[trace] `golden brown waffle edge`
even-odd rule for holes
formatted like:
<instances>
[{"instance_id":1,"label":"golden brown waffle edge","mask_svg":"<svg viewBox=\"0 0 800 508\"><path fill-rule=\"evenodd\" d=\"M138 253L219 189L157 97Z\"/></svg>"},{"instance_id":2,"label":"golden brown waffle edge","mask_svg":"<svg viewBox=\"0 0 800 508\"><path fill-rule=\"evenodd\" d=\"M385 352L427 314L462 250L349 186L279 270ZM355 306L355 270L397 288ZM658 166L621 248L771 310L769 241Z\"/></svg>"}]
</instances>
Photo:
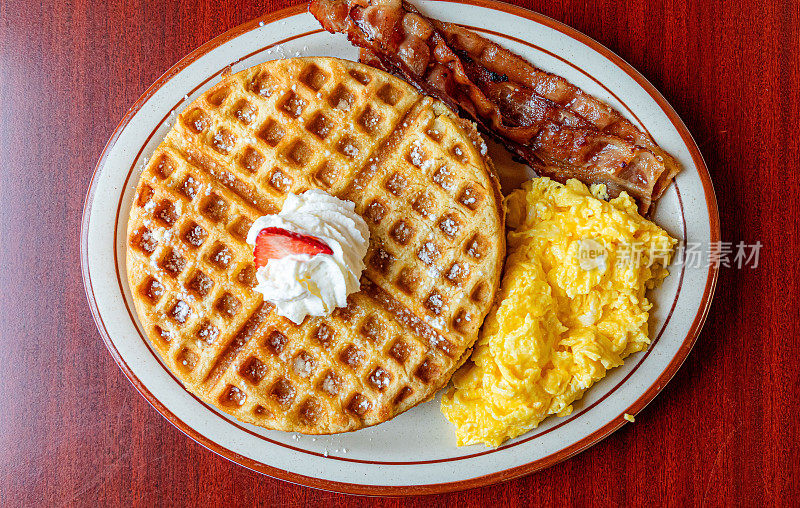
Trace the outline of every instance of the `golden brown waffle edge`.
<instances>
[{"instance_id":1,"label":"golden brown waffle edge","mask_svg":"<svg viewBox=\"0 0 800 508\"><path fill-rule=\"evenodd\" d=\"M142 173L133 202L128 227L127 269L129 281L142 328L166 365L191 393L243 421L273 429L318 434L350 431L385 421L432 397L465 360L496 294L504 257L504 216L497 178L474 125L457 117L439 102L423 96L402 80L367 66L333 58L301 58L268 62L226 77L183 110ZM370 227L371 237L361 289L329 317L307 319L299 326L275 313L252 288L256 279L251 247L244 242L247 230L258 216L279 211L287 192L299 193L316 187L353 202Z\"/></svg>"}]
</instances>

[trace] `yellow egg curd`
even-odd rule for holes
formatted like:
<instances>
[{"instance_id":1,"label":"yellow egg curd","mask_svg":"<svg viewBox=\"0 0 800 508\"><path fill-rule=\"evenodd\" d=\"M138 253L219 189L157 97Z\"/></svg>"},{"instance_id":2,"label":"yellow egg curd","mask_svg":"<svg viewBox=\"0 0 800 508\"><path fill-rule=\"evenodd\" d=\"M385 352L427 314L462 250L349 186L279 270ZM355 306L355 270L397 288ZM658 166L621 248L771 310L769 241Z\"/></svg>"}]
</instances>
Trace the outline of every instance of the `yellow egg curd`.
<instances>
[{"instance_id":1,"label":"yellow egg curd","mask_svg":"<svg viewBox=\"0 0 800 508\"><path fill-rule=\"evenodd\" d=\"M480 443L495 447L534 428L549 415L570 415L573 403L611 368L621 365L625 357L649 347L648 318L652 305L644 293L657 285L668 275L667 268L677 241L652 222L639 215L634 200L625 194L606 202L604 186L587 186L574 179L563 185L544 177L529 181L506 198L508 233L508 256L498 300L485 321L470 361L453 376L453 385L442 399L442 412L456 427L458 446Z\"/></svg>"}]
</instances>

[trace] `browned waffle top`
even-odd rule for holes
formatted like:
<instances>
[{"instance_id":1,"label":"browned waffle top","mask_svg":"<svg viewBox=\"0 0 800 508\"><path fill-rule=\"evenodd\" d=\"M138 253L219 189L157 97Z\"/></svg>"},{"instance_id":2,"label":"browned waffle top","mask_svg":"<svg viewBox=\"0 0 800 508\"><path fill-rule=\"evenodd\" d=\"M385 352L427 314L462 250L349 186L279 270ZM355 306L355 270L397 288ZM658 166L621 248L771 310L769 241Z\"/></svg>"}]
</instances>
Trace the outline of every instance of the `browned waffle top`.
<instances>
[{"instance_id":1,"label":"browned waffle top","mask_svg":"<svg viewBox=\"0 0 800 508\"><path fill-rule=\"evenodd\" d=\"M275 429L314 433L342 432L380 423L431 397L466 358L498 287L504 253L503 212L497 181L475 126L455 116L440 102L422 96L402 80L362 64L330 58L302 58L268 62L227 77L186 108L144 169L132 205L128 231L128 277L142 326L164 362L190 391L243 421ZM316 187L353 202L370 227L371 238L361 290L348 298L348 305L323 318L308 317L300 326L280 316L256 291L252 249L244 240L255 218L279 211L288 192L299 193Z\"/></svg>"}]
</instances>

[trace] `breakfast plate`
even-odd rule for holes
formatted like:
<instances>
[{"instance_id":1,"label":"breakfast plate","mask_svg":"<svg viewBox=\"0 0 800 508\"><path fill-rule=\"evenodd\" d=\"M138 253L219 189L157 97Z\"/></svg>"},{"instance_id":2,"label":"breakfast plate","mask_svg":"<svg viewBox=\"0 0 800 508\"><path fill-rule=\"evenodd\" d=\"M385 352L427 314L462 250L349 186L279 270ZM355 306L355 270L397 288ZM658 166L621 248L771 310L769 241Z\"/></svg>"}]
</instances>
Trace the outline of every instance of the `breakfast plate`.
<instances>
[{"instance_id":1,"label":"breakfast plate","mask_svg":"<svg viewBox=\"0 0 800 508\"><path fill-rule=\"evenodd\" d=\"M303 5L279 11L231 30L185 57L150 87L125 116L104 149L87 194L81 232L81 260L85 286L91 310L108 349L131 382L156 409L183 432L211 450L246 467L282 479L314 487L351 493L395 495L443 492L494 483L547 467L584 449L610 434L643 408L675 374L696 340L711 302L718 270L702 256L719 240L719 221L713 187L698 148L680 119L662 96L638 73L610 51L580 33L534 12L495 2L482 0L462 2L419 2L420 9L437 18L462 24L505 46L544 69L560 75L619 110L674 155L684 168L659 202L652 219L682 243L669 268L671 274L652 295L655 305L650 320L652 343L648 350L634 355L590 389L568 417L546 419L537 429L492 449L481 446L457 447L452 427L440 413L438 397L380 425L344 434L313 436L268 430L238 421L186 391L153 350L136 316L125 270L128 216L139 174L181 110L226 75L269 60L298 56L331 56L356 61L359 52L342 36L325 33ZM499 146L489 146L506 192L530 175L526 168L514 162Z\"/></svg>"}]
</instances>

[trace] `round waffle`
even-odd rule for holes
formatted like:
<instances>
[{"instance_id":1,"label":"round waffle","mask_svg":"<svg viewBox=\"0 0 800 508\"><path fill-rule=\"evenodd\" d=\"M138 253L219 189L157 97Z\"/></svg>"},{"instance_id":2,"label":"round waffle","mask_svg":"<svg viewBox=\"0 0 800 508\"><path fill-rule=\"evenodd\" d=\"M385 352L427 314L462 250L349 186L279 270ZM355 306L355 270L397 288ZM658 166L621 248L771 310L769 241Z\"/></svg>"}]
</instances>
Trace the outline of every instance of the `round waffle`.
<instances>
[{"instance_id":1,"label":"round waffle","mask_svg":"<svg viewBox=\"0 0 800 508\"><path fill-rule=\"evenodd\" d=\"M438 101L420 95L407 83L372 67L332 58L300 58L268 62L226 77L184 110L142 173L130 213L127 254L128 277L141 325L166 365L192 393L243 421L273 429L315 434L349 431L383 422L431 397L466 359L498 286L504 254L504 218L497 180L474 125L457 117ZM371 239L360 291L350 296L347 306L324 318L309 317L299 326L278 315L252 288L256 282L252 248L244 240L255 218L279 211L287 192L300 193L315 187L352 202L370 227Z\"/></svg>"}]
</instances>

